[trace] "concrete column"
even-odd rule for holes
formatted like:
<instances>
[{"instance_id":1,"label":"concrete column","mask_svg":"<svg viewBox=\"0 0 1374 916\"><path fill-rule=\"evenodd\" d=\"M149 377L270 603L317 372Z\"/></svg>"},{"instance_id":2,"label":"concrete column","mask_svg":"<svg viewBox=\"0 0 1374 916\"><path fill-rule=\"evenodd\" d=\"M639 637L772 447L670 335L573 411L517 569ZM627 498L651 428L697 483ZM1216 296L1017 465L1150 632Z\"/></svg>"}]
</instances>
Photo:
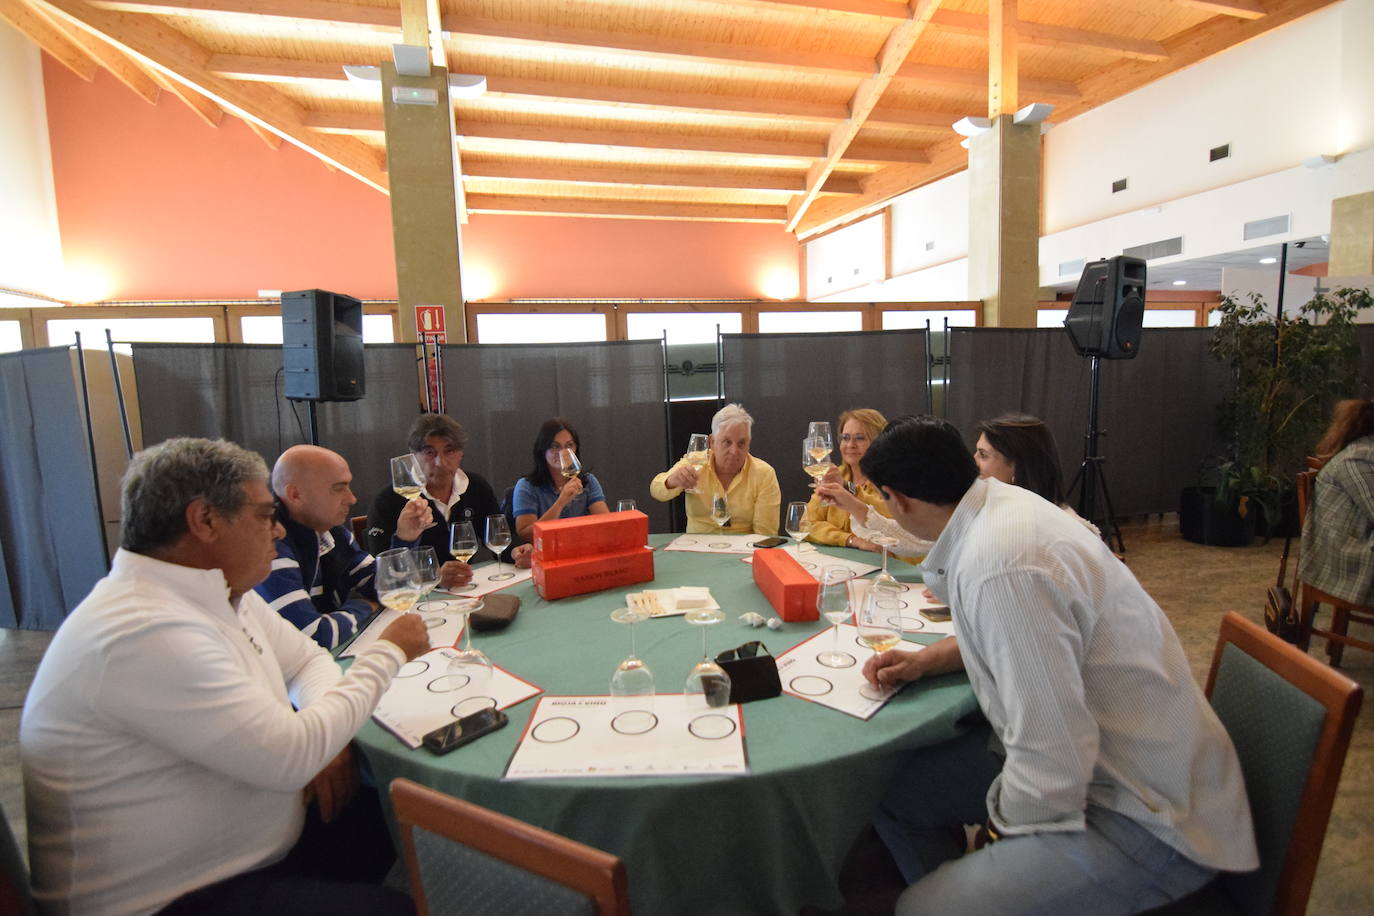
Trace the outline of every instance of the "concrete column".
<instances>
[{"instance_id":1,"label":"concrete column","mask_svg":"<svg viewBox=\"0 0 1374 916\"><path fill-rule=\"evenodd\" d=\"M466 326L461 289L460 248L452 107L447 92L447 71L433 66L428 77L399 77L390 61L382 63L383 104L400 316L403 341L417 340L414 305L443 305L447 338L449 343L466 342ZM399 104L393 100L393 87L435 90L437 104Z\"/></svg>"},{"instance_id":2,"label":"concrete column","mask_svg":"<svg viewBox=\"0 0 1374 916\"><path fill-rule=\"evenodd\" d=\"M970 188L968 265L969 297L984 301L983 318L986 326L1015 327L1035 327L1039 284L1038 247L1040 228L1040 127L1038 123L1014 124L1011 115L995 117L992 128L969 139L969 184Z\"/></svg>"},{"instance_id":3,"label":"concrete column","mask_svg":"<svg viewBox=\"0 0 1374 916\"><path fill-rule=\"evenodd\" d=\"M1330 238L1328 276L1335 277L1369 276L1374 273L1374 191L1333 199Z\"/></svg>"}]
</instances>

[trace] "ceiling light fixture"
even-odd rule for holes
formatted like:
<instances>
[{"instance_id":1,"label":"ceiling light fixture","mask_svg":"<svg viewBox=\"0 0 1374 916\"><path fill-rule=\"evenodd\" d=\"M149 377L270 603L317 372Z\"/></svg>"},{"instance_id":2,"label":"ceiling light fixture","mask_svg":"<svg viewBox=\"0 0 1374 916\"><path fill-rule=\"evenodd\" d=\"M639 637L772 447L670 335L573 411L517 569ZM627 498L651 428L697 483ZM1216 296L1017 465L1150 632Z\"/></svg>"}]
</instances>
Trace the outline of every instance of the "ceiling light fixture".
<instances>
[{"instance_id":1,"label":"ceiling light fixture","mask_svg":"<svg viewBox=\"0 0 1374 916\"><path fill-rule=\"evenodd\" d=\"M449 74L447 78L450 99L471 99L479 97L485 93L487 88L486 76L471 74ZM350 81L364 83L379 83L381 79L381 70L378 66L355 65L345 65L343 69L346 76Z\"/></svg>"},{"instance_id":2,"label":"ceiling light fixture","mask_svg":"<svg viewBox=\"0 0 1374 916\"><path fill-rule=\"evenodd\" d=\"M1177 286L1182 286L1186 285L1188 281L1185 279L1180 279L1172 281L1172 285Z\"/></svg>"},{"instance_id":3,"label":"ceiling light fixture","mask_svg":"<svg viewBox=\"0 0 1374 916\"><path fill-rule=\"evenodd\" d=\"M1303 165L1311 169L1316 169L1325 167L1335 163L1340 157L1335 155L1327 154L1319 154L1307 158L1302 161Z\"/></svg>"},{"instance_id":4,"label":"ceiling light fixture","mask_svg":"<svg viewBox=\"0 0 1374 916\"><path fill-rule=\"evenodd\" d=\"M1052 112L1054 108L1053 104L1038 102L1032 102L1016 112L1013 118L1013 123L1019 124L1024 123L1042 123Z\"/></svg>"},{"instance_id":5,"label":"ceiling light fixture","mask_svg":"<svg viewBox=\"0 0 1374 916\"><path fill-rule=\"evenodd\" d=\"M397 44L392 47L394 65L398 75L421 78L430 76L429 50L427 47L404 44Z\"/></svg>"},{"instance_id":6,"label":"ceiling light fixture","mask_svg":"<svg viewBox=\"0 0 1374 916\"><path fill-rule=\"evenodd\" d=\"M1277 258L1270 256L1272 257L1266 257L1259 259L1259 263L1263 265L1269 265L1273 264L1277 262Z\"/></svg>"},{"instance_id":7,"label":"ceiling light fixture","mask_svg":"<svg viewBox=\"0 0 1374 916\"><path fill-rule=\"evenodd\" d=\"M953 123L952 129L966 137L976 136L990 129L992 125L991 119L984 117L966 116Z\"/></svg>"}]
</instances>

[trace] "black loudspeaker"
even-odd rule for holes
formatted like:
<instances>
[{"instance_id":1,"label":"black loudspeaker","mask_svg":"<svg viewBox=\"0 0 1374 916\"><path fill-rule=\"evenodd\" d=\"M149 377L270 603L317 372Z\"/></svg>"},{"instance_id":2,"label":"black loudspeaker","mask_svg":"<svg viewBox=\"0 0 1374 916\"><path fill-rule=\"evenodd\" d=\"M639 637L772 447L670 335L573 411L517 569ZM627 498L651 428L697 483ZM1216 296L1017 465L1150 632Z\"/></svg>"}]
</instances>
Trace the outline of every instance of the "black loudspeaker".
<instances>
[{"instance_id":1,"label":"black loudspeaker","mask_svg":"<svg viewBox=\"0 0 1374 916\"><path fill-rule=\"evenodd\" d=\"M284 292L281 298L283 330L283 363L285 379L285 394L288 399L326 402L359 400L364 397L365 389L362 332L362 302L351 297L318 289Z\"/></svg>"},{"instance_id":2,"label":"black loudspeaker","mask_svg":"<svg viewBox=\"0 0 1374 916\"><path fill-rule=\"evenodd\" d=\"M1076 289L1064 323L1070 335L1075 349L1080 356L1098 356L1109 359L1132 359L1138 354L1143 317L1146 280L1145 260L1126 256L1118 256L1086 264Z\"/></svg>"}]
</instances>

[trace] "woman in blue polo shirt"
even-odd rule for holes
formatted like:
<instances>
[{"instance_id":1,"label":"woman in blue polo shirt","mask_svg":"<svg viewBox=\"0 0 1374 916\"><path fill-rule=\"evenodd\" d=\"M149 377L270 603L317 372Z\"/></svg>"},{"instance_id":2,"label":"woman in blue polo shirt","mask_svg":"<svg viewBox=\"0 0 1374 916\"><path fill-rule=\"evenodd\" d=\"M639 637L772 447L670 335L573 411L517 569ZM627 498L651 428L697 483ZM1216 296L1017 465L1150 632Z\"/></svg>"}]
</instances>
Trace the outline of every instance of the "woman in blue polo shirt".
<instances>
[{"instance_id":1,"label":"woman in blue polo shirt","mask_svg":"<svg viewBox=\"0 0 1374 916\"><path fill-rule=\"evenodd\" d=\"M512 508L518 536L526 540L532 539L535 521L575 517L609 512L600 483L591 473L582 472L570 477L564 477L563 452L580 453L580 442L575 429L563 418L552 418L541 426L532 450L534 464L532 470L517 482L512 499Z\"/></svg>"}]
</instances>

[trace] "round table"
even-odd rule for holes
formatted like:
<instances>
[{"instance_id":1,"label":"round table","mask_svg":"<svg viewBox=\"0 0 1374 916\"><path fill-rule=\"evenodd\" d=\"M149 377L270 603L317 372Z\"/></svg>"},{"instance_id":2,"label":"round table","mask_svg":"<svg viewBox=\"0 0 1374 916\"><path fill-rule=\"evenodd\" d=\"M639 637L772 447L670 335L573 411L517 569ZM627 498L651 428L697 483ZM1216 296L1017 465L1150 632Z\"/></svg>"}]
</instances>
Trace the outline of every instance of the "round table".
<instances>
[{"instance_id":1,"label":"round table","mask_svg":"<svg viewBox=\"0 0 1374 916\"><path fill-rule=\"evenodd\" d=\"M513 816L620 856L626 862L633 908L636 913L796 913L803 904L835 909L843 903L836 881L846 852L867 824L896 768L911 749L947 741L962 732L960 720L978 708L966 678L960 673L911 684L867 721L786 694L741 706L750 774L742 776L501 780L536 701L532 699L507 709L509 726L442 757L409 748L370 720L357 737L380 787L401 776ZM628 628L608 619L630 591L679 585L707 585L728 618L707 631L711 654L760 638L775 657L829 625L825 620L784 624L780 630L750 629L737 621L744 611L774 616L741 556L656 550L654 582L552 601L541 599L530 581L506 590L522 599L519 615L506 630L473 637L494 662L554 695L607 694L610 674L629 649ZM678 617L663 617L636 624L637 653L653 669L659 694L676 694L701 652L701 631ZM871 562L874 554L823 546L817 552ZM903 581L919 582L919 572L895 560L891 570ZM660 548L675 536L655 534L649 541Z\"/></svg>"}]
</instances>

